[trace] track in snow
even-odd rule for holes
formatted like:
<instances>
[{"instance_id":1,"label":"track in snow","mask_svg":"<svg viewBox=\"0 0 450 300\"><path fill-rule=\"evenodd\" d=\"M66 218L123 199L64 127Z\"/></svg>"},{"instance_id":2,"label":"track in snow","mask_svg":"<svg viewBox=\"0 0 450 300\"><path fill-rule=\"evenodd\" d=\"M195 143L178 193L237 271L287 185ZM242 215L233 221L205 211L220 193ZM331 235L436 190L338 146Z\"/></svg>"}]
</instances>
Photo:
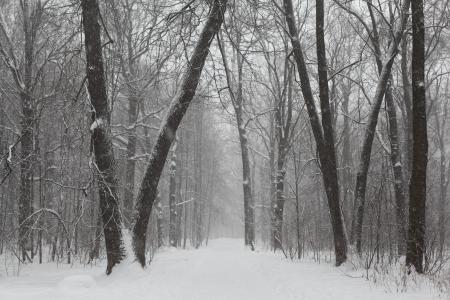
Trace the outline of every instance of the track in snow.
<instances>
[{"instance_id":1,"label":"track in snow","mask_svg":"<svg viewBox=\"0 0 450 300\"><path fill-rule=\"evenodd\" d=\"M19 277L0 278L0 300L57 300L104 300L142 300L241 300L289 300L293 299L304 300L379 300L400 299L417 300L434 299L423 293L417 294L413 293L401 294L385 292L382 287L375 287L363 278L352 278L343 274L343 270L328 264L319 264L312 262L292 262L272 253L262 252L251 252L243 247L241 240L221 239L212 241L209 247L196 250L185 250L165 249L157 255L149 268L143 271L134 264L125 263L114 270L112 275L108 277L104 274L104 266L88 267L72 267L61 265L57 267L51 264L26 266Z\"/></svg>"}]
</instances>

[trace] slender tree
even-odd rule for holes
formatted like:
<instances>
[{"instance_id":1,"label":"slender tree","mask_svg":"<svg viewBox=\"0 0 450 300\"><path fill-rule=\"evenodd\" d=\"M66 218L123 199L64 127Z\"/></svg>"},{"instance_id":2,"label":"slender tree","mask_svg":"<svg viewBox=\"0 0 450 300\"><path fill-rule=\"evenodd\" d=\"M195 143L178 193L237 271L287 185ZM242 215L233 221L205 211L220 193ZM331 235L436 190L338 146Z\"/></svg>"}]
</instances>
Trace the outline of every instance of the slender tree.
<instances>
[{"instance_id":1,"label":"slender tree","mask_svg":"<svg viewBox=\"0 0 450 300\"><path fill-rule=\"evenodd\" d=\"M400 23L395 32L390 44L387 54L387 60L384 64L379 72L379 78L373 99L362 146L356 179L355 194L355 201L358 206L355 229L356 244L357 252L361 255L362 247L362 231L367 183L368 173L370 165L372 147L378 121L378 117L382 102L384 98L391 77L391 73L395 58L397 56L401 40L407 23L410 0L405 0L402 6L400 18Z\"/></svg>"},{"instance_id":2,"label":"slender tree","mask_svg":"<svg viewBox=\"0 0 450 300\"><path fill-rule=\"evenodd\" d=\"M177 170L177 157L176 152L178 143L175 141L172 148L172 155L169 168L169 177L170 175L169 182L169 243L171 247L177 247L178 243L178 235L177 224L178 218L177 216L178 212L176 200L177 200L176 188L177 188L176 180Z\"/></svg>"},{"instance_id":3,"label":"slender tree","mask_svg":"<svg viewBox=\"0 0 450 300\"><path fill-rule=\"evenodd\" d=\"M291 40L294 56L296 63L302 91L316 144L326 193L327 197L333 233L335 252L337 267L347 260L347 244L339 200L339 192L336 157L333 133L330 105L329 105L326 55L324 40L324 3L320 0L316 0L316 23L317 49L320 91L320 101L322 113L322 125L320 121L311 87L307 67L304 59L302 47L299 40L299 36L294 16L293 4L291 0L284 0L284 12Z\"/></svg>"}]
</instances>

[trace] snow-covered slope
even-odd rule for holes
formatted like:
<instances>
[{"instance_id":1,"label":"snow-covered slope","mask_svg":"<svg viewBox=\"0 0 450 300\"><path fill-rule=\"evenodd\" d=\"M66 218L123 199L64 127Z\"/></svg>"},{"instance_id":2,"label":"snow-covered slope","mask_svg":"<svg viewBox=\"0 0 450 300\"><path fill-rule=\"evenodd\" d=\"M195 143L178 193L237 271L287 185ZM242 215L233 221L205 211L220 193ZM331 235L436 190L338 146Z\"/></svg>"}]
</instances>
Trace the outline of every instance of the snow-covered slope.
<instances>
[{"instance_id":1,"label":"snow-covered slope","mask_svg":"<svg viewBox=\"0 0 450 300\"><path fill-rule=\"evenodd\" d=\"M251 252L243 248L241 241L229 239L213 240L209 247L196 250L184 250L166 249L157 254L150 267L145 270L140 269L136 264L124 264L114 269L113 274L108 277L104 274L104 266L88 267L72 267L65 265L58 266L50 264L26 266L18 277L0 277L0 300L72 300L76 299L85 300L119 299L124 300L236 300L240 299L251 300L289 300L293 299L316 300L376 300L402 299L415 300L438 299L426 291L402 293L388 293L380 286L375 286L363 278L355 278L346 274L345 268L336 268L329 264L320 264L302 261L291 262L276 254L265 252Z\"/></svg>"}]
</instances>

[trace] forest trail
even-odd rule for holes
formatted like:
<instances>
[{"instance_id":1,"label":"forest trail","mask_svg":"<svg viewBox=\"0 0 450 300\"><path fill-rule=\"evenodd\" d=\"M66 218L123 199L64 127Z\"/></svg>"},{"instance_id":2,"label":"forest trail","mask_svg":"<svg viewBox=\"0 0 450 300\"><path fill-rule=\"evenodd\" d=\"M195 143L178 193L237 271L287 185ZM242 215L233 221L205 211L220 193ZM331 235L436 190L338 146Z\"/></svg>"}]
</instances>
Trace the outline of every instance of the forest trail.
<instances>
[{"instance_id":1,"label":"forest trail","mask_svg":"<svg viewBox=\"0 0 450 300\"><path fill-rule=\"evenodd\" d=\"M156 255L150 267L143 271L135 264L126 263L114 270L111 276L104 275L104 266L87 267L47 264L26 266L17 277L0 277L0 300L77 300L104 300L139 300L143 299L158 300L272 300L357 300L387 300L392 299L425 300L434 298L425 292L387 293L382 286L376 286L362 278L354 278L354 274L347 274L346 267L336 268L326 263L319 264L311 261L289 261L280 255L267 252L252 252L244 248L241 240L221 239L211 241L209 246L196 250L164 249Z\"/></svg>"}]
</instances>

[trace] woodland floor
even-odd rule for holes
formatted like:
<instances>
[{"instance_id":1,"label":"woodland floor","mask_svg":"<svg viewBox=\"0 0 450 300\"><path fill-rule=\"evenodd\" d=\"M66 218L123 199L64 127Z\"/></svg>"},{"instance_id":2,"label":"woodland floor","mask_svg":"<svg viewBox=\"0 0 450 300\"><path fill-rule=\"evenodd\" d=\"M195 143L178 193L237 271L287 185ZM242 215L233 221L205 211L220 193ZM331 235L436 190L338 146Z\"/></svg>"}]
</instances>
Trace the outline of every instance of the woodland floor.
<instances>
[{"instance_id":1,"label":"woodland floor","mask_svg":"<svg viewBox=\"0 0 450 300\"><path fill-rule=\"evenodd\" d=\"M91 266L46 264L40 265L36 264L25 266L18 275L13 275L17 270L9 270L9 275L2 274L0 278L0 300L60 300L89 299L100 300L138 300L142 299L161 300L236 300L240 299L251 300L289 300L293 299L316 300L375 300L403 299L414 300L439 299L428 290L419 288L402 293L390 290L393 285L380 283L376 284L361 277L364 272L352 270L348 265L338 269L327 263L318 264L312 261L290 261L278 254L263 251L252 252L242 246L242 241L229 239L212 240L209 246L196 250L186 250L164 249L157 254L149 268L142 270L134 263L127 262L115 269L109 277L104 274L104 265Z\"/></svg>"}]
</instances>

